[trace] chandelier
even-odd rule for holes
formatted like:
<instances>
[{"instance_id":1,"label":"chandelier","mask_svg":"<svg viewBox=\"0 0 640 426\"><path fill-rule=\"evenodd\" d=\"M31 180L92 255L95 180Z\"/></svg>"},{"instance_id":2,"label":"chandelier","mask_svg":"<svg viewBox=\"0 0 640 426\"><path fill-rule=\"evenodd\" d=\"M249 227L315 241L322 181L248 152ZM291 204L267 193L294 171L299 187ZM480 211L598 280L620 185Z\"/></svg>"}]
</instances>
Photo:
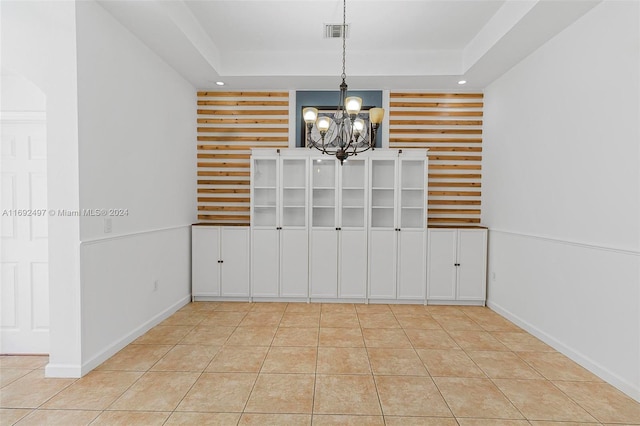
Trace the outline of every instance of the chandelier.
<instances>
[{"instance_id":1,"label":"chandelier","mask_svg":"<svg viewBox=\"0 0 640 426\"><path fill-rule=\"evenodd\" d=\"M309 147L313 147L319 150L324 154L335 155L341 164L350 156L375 148L376 135L384 116L384 108L372 108L368 110L368 124L365 119L367 114L361 114L362 98L354 96L347 96L347 90L345 66L346 62L346 0L343 0L342 53L342 69L339 99L335 112L327 115L319 115L318 108L308 107L303 109L303 116L306 126L306 142Z\"/></svg>"}]
</instances>

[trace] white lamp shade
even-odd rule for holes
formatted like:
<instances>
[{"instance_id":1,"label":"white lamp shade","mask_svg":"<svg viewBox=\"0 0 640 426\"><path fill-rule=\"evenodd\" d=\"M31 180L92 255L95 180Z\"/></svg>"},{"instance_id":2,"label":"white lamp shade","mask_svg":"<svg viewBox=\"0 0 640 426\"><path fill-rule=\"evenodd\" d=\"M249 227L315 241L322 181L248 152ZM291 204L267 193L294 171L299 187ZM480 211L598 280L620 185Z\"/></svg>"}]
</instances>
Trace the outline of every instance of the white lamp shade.
<instances>
[{"instance_id":1,"label":"white lamp shade","mask_svg":"<svg viewBox=\"0 0 640 426\"><path fill-rule=\"evenodd\" d=\"M323 117L319 117L316 123L317 127L320 132L327 132L330 127L332 121L330 117L324 116Z\"/></svg>"},{"instance_id":2,"label":"white lamp shade","mask_svg":"<svg viewBox=\"0 0 640 426\"><path fill-rule=\"evenodd\" d=\"M345 110L346 108L348 114L358 114L360 111L362 104L362 99L359 97L347 97L345 100Z\"/></svg>"},{"instance_id":3,"label":"white lamp shade","mask_svg":"<svg viewBox=\"0 0 640 426\"><path fill-rule=\"evenodd\" d=\"M308 123L313 123L316 121L318 114L318 108L308 107L303 109L303 117L305 122Z\"/></svg>"}]
</instances>

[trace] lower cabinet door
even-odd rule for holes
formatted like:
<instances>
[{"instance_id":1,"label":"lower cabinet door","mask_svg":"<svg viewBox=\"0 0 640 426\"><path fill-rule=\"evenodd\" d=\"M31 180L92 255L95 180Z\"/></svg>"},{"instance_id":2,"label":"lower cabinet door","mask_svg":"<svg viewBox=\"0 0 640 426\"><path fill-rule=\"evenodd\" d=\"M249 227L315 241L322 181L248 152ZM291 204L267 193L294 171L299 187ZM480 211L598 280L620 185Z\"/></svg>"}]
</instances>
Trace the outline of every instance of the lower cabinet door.
<instances>
[{"instance_id":1,"label":"lower cabinet door","mask_svg":"<svg viewBox=\"0 0 640 426\"><path fill-rule=\"evenodd\" d=\"M373 299L396 299L396 231L392 229L376 229L370 231L369 238L369 297Z\"/></svg>"},{"instance_id":2,"label":"lower cabinet door","mask_svg":"<svg viewBox=\"0 0 640 426\"><path fill-rule=\"evenodd\" d=\"M311 297L320 298L336 298L338 295L338 257L337 253L338 241L338 231L331 229L321 230L312 230L310 237L310 279Z\"/></svg>"},{"instance_id":3,"label":"lower cabinet door","mask_svg":"<svg viewBox=\"0 0 640 426\"><path fill-rule=\"evenodd\" d=\"M402 230L398 234L398 280L397 299L419 299L424 300L426 292L426 252L425 239L426 235L424 230Z\"/></svg>"},{"instance_id":4,"label":"lower cabinet door","mask_svg":"<svg viewBox=\"0 0 640 426\"><path fill-rule=\"evenodd\" d=\"M428 232L428 250L427 269L428 291L427 300L442 300L451 301L456 299L456 249L457 231L453 229L430 229Z\"/></svg>"},{"instance_id":5,"label":"lower cabinet door","mask_svg":"<svg viewBox=\"0 0 640 426\"><path fill-rule=\"evenodd\" d=\"M221 296L232 297L249 297L249 251L250 231L248 227L224 227L221 231L222 264L221 265Z\"/></svg>"},{"instance_id":6,"label":"lower cabinet door","mask_svg":"<svg viewBox=\"0 0 640 426\"><path fill-rule=\"evenodd\" d=\"M484 301L486 297L486 261L487 239L487 231L483 229L465 230L460 229L458 232L458 242L457 263L459 263L458 272L458 292L457 296L459 300L474 301Z\"/></svg>"},{"instance_id":7,"label":"lower cabinet door","mask_svg":"<svg viewBox=\"0 0 640 426\"><path fill-rule=\"evenodd\" d=\"M251 271L252 297L279 297L279 288L278 284L279 276L279 231L275 229L252 229Z\"/></svg>"},{"instance_id":8,"label":"lower cabinet door","mask_svg":"<svg viewBox=\"0 0 640 426\"><path fill-rule=\"evenodd\" d=\"M366 298L367 270L367 239L365 230L341 230L339 237L338 263L339 265L339 298Z\"/></svg>"},{"instance_id":9,"label":"lower cabinet door","mask_svg":"<svg viewBox=\"0 0 640 426\"><path fill-rule=\"evenodd\" d=\"M285 297L308 297L309 278L308 257L309 250L308 241L308 233L307 229L282 229L280 237L280 296Z\"/></svg>"},{"instance_id":10,"label":"lower cabinet door","mask_svg":"<svg viewBox=\"0 0 640 426\"><path fill-rule=\"evenodd\" d=\"M192 226L192 295L195 297L201 296L208 297L216 297L220 296L220 267L219 246L220 228L212 226Z\"/></svg>"}]
</instances>

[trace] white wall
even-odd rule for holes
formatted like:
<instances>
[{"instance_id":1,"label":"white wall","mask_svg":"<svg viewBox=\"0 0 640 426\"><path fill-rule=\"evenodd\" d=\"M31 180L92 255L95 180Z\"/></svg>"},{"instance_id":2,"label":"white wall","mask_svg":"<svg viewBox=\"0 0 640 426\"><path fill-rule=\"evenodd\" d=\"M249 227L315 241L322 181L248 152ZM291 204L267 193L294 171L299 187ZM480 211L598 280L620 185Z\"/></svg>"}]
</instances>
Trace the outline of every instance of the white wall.
<instances>
[{"instance_id":1,"label":"white wall","mask_svg":"<svg viewBox=\"0 0 640 426\"><path fill-rule=\"evenodd\" d=\"M48 208L76 210L79 205L78 162L76 47L75 6L73 1L43 2L16 2L4 1L0 3L2 38L1 55L2 67L26 78L38 86L46 96L47 124L47 154ZM80 326L80 272L79 245L79 219L75 217L55 217L49 217L49 283L50 305L50 362L47 368L47 375L79 376L81 359Z\"/></svg>"},{"instance_id":2,"label":"white wall","mask_svg":"<svg viewBox=\"0 0 640 426\"><path fill-rule=\"evenodd\" d=\"M485 137L483 161L483 221L490 229L488 302L491 307L504 314L635 398L640 400L640 30L640 4L636 2L603 2L493 83L485 91Z\"/></svg>"},{"instance_id":3,"label":"white wall","mask_svg":"<svg viewBox=\"0 0 640 426\"><path fill-rule=\"evenodd\" d=\"M84 209L127 209L127 216L112 217L112 233L104 233L104 217L80 217L82 275L82 348L83 372L90 370L188 301L190 296L190 224L196 221L196 196L194 182L196 178L196 90L123 27L99 5L92 1L76 3L77 29L80 183L80 206ZM158 289L153 291L157 279Z\"/></svg>"}]
</instances>

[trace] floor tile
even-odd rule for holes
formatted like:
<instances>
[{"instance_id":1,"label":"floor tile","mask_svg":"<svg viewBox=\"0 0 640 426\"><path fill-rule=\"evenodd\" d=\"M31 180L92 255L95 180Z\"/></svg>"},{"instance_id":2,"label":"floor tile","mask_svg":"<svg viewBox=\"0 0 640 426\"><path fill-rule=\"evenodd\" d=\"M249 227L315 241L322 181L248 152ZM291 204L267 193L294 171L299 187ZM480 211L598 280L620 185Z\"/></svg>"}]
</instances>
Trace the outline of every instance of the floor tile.
<instances>
[{"instance_id":1,"label":"floor tile","mask_svg":"<svg viewBox=\"0 0 640 426\"><path fill-rule=\"evenodd\" d=\"M234 332L236 328L231 326L214 326L201 323L201 325L195 326L180 342L180 344L195 345L221 346L226 343L230 335Z\"/></svg>"},{"instance_id":2,"label":"floor tile","mask_svg":"<svg viewBox=\"0 0 640 426\"><path fill-rule=\"evenodd\" d=\"M242 412L248 399L256 379L257 374L251 373L204 373L199 378L180 403L176 410L177 411L212 412Z\"/></svg>"},{"instance_id":3,"label":"floor tile","mask_svg":"<svg viewBox=\"0 0 640 426\"><path fill-rule=\"evenodd\" d=\"M239 325L246 315L246 312L220 311L215 311L208 314L204 320L199 324L202 326L229 326L234 327Z\"/></svg>"},{"instance_id":4,"label":"floor tile","mask_svg":"<svg viewBox=\"0 0 640 426\"><path fill-rule=\"evenodd\" d=\"M197 325L204 320L207 316L207 312L200 312L178 311L165 320L158 325L165 326L193 326Z\"/></svg>"},{"instance_id":5,"label":"floor tile","mask_svg":"<svg viewBox=\"0 0 640 426\"><path fill-rule=\"evenodd\" d=\"M528 426L529 422L526 420L513 420L491 419L485 419L463 418L458 418L459 426ZM572 426L569 424L563 424L563 426Z\"/></svg>"},{"instance_id":6,"label":"floor tile","mask_svg":"<svg viewBox=\"0 0 640 426\"><path fill-rule=\"evenodd\" d=\"M355 304L356 311L358 314L365 313L387 313L392 312L388 304Z\"/></svg>"},{"instance_id":7,"label":"floor tile","mask_svg":"<svg viewBox=\"0 0 640 426\"><path fill-rule=\"evenodd\" d=\"M489 379L471 378L457 378L435 377L433 379L448 405L456 417L488 418L493 419L522 419L523 417L511 403L503 394Z\"/></svg>"},{"instance_id":8,"label":"floor tile","mask_svg":"<svg viewBox=\"0 0 640 426\"><path fill-rule=\"evenodd\" d=\"M426 310L425 305L421 304L392 304L388 305L391 311L396 315L421 315L426 314Z\"/></svg>"},{"instance_id":9,"label":"floor tile","mask_svg":"<svg viewBox=\"0 0 640 426\"><path fill-rule=\"evenodd\" d=\"M469 351L468 354L475 363L491 378L533 379L541 379L544 378L513 352L497 351Z\"/></svg>"},{"instance_id":10,"label":"floor tile","mask_svg":"<svg viewBox=\"0 0 640 426\"><path fill-rule=\"evenodd\" d=\"M311 425L311 414L271 414L249 413L244 413L240 419L238 425L254 425L258 426L271 425Z\"/></svg>"},{"instance_id":11,"label":"floor tile","mask_svg":"<svg viewBox=\"0 0 640 426\"><path fill-rule=\"evenodd\" d=\"M385 328L401 328L400 324L396 319L394 315L390 311L387 313L358 313L358 317L360 324L361 328L374 328L378 329Z\"/></svg>"},{"instance_id":12,"label":"floor tile","mask_svg":"<svg viewBox=\"0 0 640 426\"><path fill-rule=\"evenodd\" d=\"M33 412L18 422L15 426L39 426L43 425L52 426L89 425L100 413L100 411L65 410L46 410L40 409Z\"/></svg>"},{"instance_id":13,"label":"floor tile","mask_svg":"<svg viewBox=\"0 0 640 426\"><path fill-rule=\"evenodd\" d=\"M103 371L93 371L78 380L63 390L50 400L45 403L43 407L49 409L103 410L109 406L119 397L137 380L142 376L143 372Z\"/></svg>"},{"instance_id":14,"label":"floor tile","mask_svg":"<svg viewBox=\"0 0 640 426\"><path fill-rule=\"evenodd\" d=\"M260 374L251 393L244 412L265 413L312 413L314 390L314 382L315 378L313 374Z\"/></svg>"},{"instance_id":15,"label":"floor tile","mask_svg":"<svg viewBox=\"0 0 640 426\"><path fill-rule=\"evenodd\" d=\"M451 316L443 315L441 316L434 316L435 321L439 323L444 330L483 330L481 326L467 316Z\"/></svg>"},{"instance_id":16,"label":"floor tile","mask_svg":"<svg viewBox=\"0 0 640 426\"><path fill-rule=\"evenodd\" d=\"M499 331L495 332L491 332L492 335L511 350L520 352L525 351L548 352L554 352L554 349L540 340L528 333L520 331Z\"/></svg>"},{"instance_id":17,"label":"floor tile","mask_svg":"<svg viewBox=\"0 0 640 426\"><path fill-rule=\"evenodd\" d=\"M424 313L420 315L416 314L405 315L407 314L396 314L396 319L400 324L402 328L409 329L435 329L437 330L442 328L438 322L433 319L430 315Z\"/></svg>"},{"instance_id":18,"label":"floor tile","mask_svg":"<svg viewBox=\"0 0 640 426\"><path fill-rule=\"evenodd\" d=\"M225 346L219 351L205 370L207 372L218 372L223 373L227 372L231 373L236 372L259 372L261 368L269 348L268 346L254 346L250 347L238 346Z\"/></svg>"},{"instance_id":19,"label":"floor tile","mask_svg":"<svg viewBox=\"0 0 640 426\"><path fill-rule=\"evenodd\" d=\"M358 315L354 312L344 313L346 312L322 312L320 322L320 327L331 327L350 328L361 327L358 319Z\"/></svg>"},{"instance_id":20,"label":"floor tile","mask_svg":"<svg viewBox=\"0 0 640 426\"><path fill-rule=\"evenodd\" d=\"M462 349L472 351L480 351L484 350L493 351L508 351L509 349L501 343L488 332L473 330L456 330L448 332L453 339Z\"/></svg>"},{"instance_id":21,"label":"floor tile","mask_svg":"<svg viewBox=\"0 0 640 426\"><path fill-rule=\"evenodd\" d=\"M485 375L468 356L465 352L459 349L453 350L431 349L417 349L416 351L431 376L450 377L486 377Z\"/></svg>"},{"instance_id":22,"label":"floor tile","mask_svg":"<svg viewBox=\"0 0 640 426\"><path fill-rule=\"evenodd\" d=\"M640 424L640 403L633 400L607 383L573 382L563 382L559 381L553 383L558 387L566 394L599 421L605 423L619 423Z\"/></svg>"},{"instance_id":23,"label":"floor tile","mask_svg":"<svg viewBox=\"0 0 640 426\"><path fill-rule=\"evenodd\" d=\"M192 345L183 345L181 344L174 347L161 359L152 367L151 371L181 371L202 372L209 364L219 349L219 346Z\"/></svg>"},{"instance_id":24,"label":"floor tile","mask_svg":"<svg viewBox=\"0 0 640 426\"><path fill-rule=\"evenodd\" d=\"M314 407L314 414L350 414L373 415L382 415L374 382L372 376L356 375L316 375L316 381Z\"/></svg>"},{"instance_id":25,"label":"floor tile","mask_svg":"<svg viewBox=\"0 0 640 426\"><path fill-rule=\"evenodd\" d=\"M218 308L220 304L219 302L211 302L197 301L195 302L191 302L182 307L178 312L185 312L204 313L208 313Z\"/></svg>"},{"instance_id":26,"label":"floor tile","mask_svg":"<svg viewBox=\"0 0 640 426\"><path fill-rule=\"evenodd\" d=\"M251 311L255 304L255 307L261 303L256 303L254 304L246 302L221 302L215 311L221 311L221 312L225 311L236 312L246 312ZM276 305L275 303L272 305ZM269 307L272 308L274 307Z\"/></svg>"},{"instance_id":27,"label":"floor tile","mask_svg":"<svg viewBox=\"0 0 640 426\"><path fill-rule=\"evenodd\" d=\"M173 411L197 379L199 375L198 373L178 372L147 372L107 409L112 410L164 411Z\"/></svg>"},{"instance_id":28,"label":"floor tile","mask_svg":"<svg viewBox=\"0 0 640 426\"><path fill-rule=\"evenodd\" d=\"M226 343L228 345L262 346L270 346L276 331L276 327L237 327L235 331L230 336Z\"/></svg>"},{"instance_id":29,"label":"floor tile","mask_svg":"<svg viewBox=\"0 0 640 426\"><path fill-rule=\"evenodd\" d=\"M7 355L2 355L0 358L0 369L10 368L23 369L34 369L43 368L47 365L49 358L48 356L30 355L25 356Z\"/></svg>"},{"instance_id":30,"label":"floor tile","mask_svg":"<svg viewBox=\"0 0 640 426\"><path fill-rule=\"evenodd\" d=\"M411 343L402 329L363 329L362 331L366 347L400 348L411 348Z\"/></svg>"},{"instance_id":31,"label":"floor tile","mask_svg":"<svg viewBox=\"0 0 640 426\"><path fill-rule=\"evenodd\" d=\"M17 421L31 413L33 411L30 409L6 409L0 408L0 426L9 426L15 424Z\"/></svg>"},{"instance_id":32,"label":"floor tile","mask_svg":"<svg viewBox=\"0 0 640 426\"><path fill-rule=\"evenodd\" d=\"M367 348L373 374L378 375L403 375L424 376L428 375L427 371L414 349L373 348Z\"/></svg>"},{"instance_id":33,"label":"floor tile","mask_svg":"<svg viewBox=\"0 0 640 426\"><path fill-rule=\"evenodd\" d=\"M285 312L280 323L280 327L319 327L320 316L320 312L303 313L293 312Z\"/></svg>"},{"instance_id":34,"label":"floor tile","mask_svg":"<svg viewBox=\"0 0 640 426\"><path fill-rule=\"evenodd\" d=\"M167 421L163 426L236 426L240 418L240 413L206 413L184 412L173 412Z\"/></svg>"},{"instance_id":35,"label":"floor tile","mask_svg":"<svg viewBox=\"0 0 640 426\"><path fill-rule=\"evenodd\" d=\"M351 303L323 303L321 307L321 313L329 312L350 313L356 313L355 305Z\"/></svg>"},{"instance_id":36,"label":"floor tile","mask_svg":"<svg viewBox=\"0 0 640 426\"><path fill-rule=\"evenodd\" d=\"M77 380L75 379L44 378L44 370L35 370L30 373L22 377L2 388L0 392L0 407L5 408L36 408L65 388Z\"/></svg>"},{"instance_id":37,"label":"floor tile","mask_svg":"<svg viewBox=\"0 0 640 426\"><path fill-rule=\"evenodd\" d=\"M385 426L384 419L382 416L345 415L324 415L314 414L312 424L315 426Z\"/></svg>"},{"instance_id":38,"label":"floor tile","mask_svg":"<svg viewBox=\"0 0 640 426\"><path fill-rule=\"evenodd\" d=\"M546 380L495 379L494 382L500 389L528 420L577 421L592 422L596 420L591 416L582 408L554 386L553 384Z\"/></svg>"},{"instance_id":39,"label":"floor tile","mask_svg":"<svg viewBox=\"0 0 640 426\"><path fill-rule=\"evenodd\" d=\"M251 312L271 312L284 313L287 308L289 304L286 302L256 302L251 305Z\"/></svg>"},{"instance_id":40,"label":"floor tile","mask_svg":"<svg viewBox=\"0 0 640 426\"><path fill-rule=\"evenodd\" d=\"M271 347L262 366L261 373L315 373L316 367L316 360L317 348L305 347Z\"/></svg>"},{"instance_id":41,"label":"floor tile","mask_svg":"<svg viewBox=\"0 0 640 426\"><path fill-rule=\"evenodd\" d=\"M458 424L454 418L430 417L417 417L395 416L384 416L385 424L388 426L458 426Z\"/></svg>"},{"instance_id":42,"label":"floor tile","mask_svg":"<svg viewBox=\"0 0 640 426\"><path fill-rule=\"evenodd\" d=\"M602 382L599 378L562 354L557 352L521 352L517 354L526 362L546 378L549 380L574 381L585 381Z\"/></svg>"},{"instance_id":43,"label":"floor tile","mask_svg":"<svg viewBox=\"0 0 640 426\"><path fill-rule=\"evenodd\" d=\"M376 376L375 380L380 401L384 415L409 416L421 416L452 417L452 414L437 388L434 384L432 379L428 377L409 377L387 376Z\"/></svg>"},{"instance_id":44,"label":"floor tile","mask_svg":"<svg viewBox=\"0 0 640 426\"><path fill-rule=\"evenodd\" d=\"M364 347L364 341L361 329L359 328L328 328L322 327L319 332L319 346L342 347Z\"/></svg>"},{"instance_id":45,"label":"floor tile","mask_svg":"<svg viewBox=\"0 0 640 426\"><path fill-rule=\"evenodd\" d=\"M130 426L134 425L155 426L162 426L169 416L171 412L145 412L123 411L103 411L91 424L91 426Z\"/></svg>"},{"instance_id":46,"label":"floor tile","mask_svg":"<svg viewBox=\"0 0 640 426\"><path fill-rule=\"evenodd\" d=\"M446 331L439 329L430 329L426 330L420 329L406 329L404 330L414 348L437 349L461 349L449 335Z\"/></svg>"},{"instance_id":47,"label":"floor tile","mask_svg":"<svg viewBox=\"0 0 640 426\"><path fill-rule=\"evenodd\" d=\"M138 338L132 343L137 344L144 344L167 345L175 345L187 335L195 326L166 326L158 325L150 330L146 333Z\"/></svg>"},{"instance_id":48,"label":"floor tile","mask_svg":"<svg viewBox=\"0 0 640 426\"><path fill-rule=\"evenodd\" d=\"M278 326L283 316L283 312L270 312L252 311L247 313L238 326L249 327Z\"/></svg>"},{"instance_id":49,"label":"floor tile","mask_svg":"<svg viewBox=\"0 0 640 426\"><path fill-rule=\"evenodd\" d=\"M319 303L309 303L299 302L297 303L288 303L285 312L309 313L317 313L321 312L322 305Z\"/></svg>"},{"instance_id":50,"label":"floor tile","mask_svg":"<svg viewBox=\"0 0 640 426\"><path fill-rule=\"evenodd\" d=\"M146 345L130 344L103 363L96 368L96 370L136 371L147 371L169 351L174 346L168 345Z\"/></svg>"},{"instance_id":51,"label":"floor tile","mask_svg":"<svg viewBox=\"0 0 640 426\"><path fill-rule=\"evenodd\" d=\"M31 369L4 368L0 370L0 388L5 386L13 382L19 378L24 376L34 370Z\"/></svg>"},{"instance_id":52,"label":"floor tile","mask_svg":"<svg viewBox=\"0 0 640 426\"><path fill-rule=\"evenodd\" d=\"M322 374L371 374L369 359L365 348L350 348L328 347L318 347L317 373Z\"/></svg>"},{"instance_id":53,"label":"floor tile","mask_svg":"<svg viewBox=\"0 0 640 426\"><path fill-rule=\"evenodd\" d=\"M316 347L318 344L319 329L317 327L313 328L283 327L279 327L277 331L271 346L309 346Z\"/></svg>"},{"instance_id":54,"label":"floor tile","mask_svg":"<svg viewBox=\"0 0 640 426\"><path fill-rule=\"evenodd\" d=\"M537 421L533 420L528 423L532 426L593 426L600 425L600 423L586 422L569 422L561 421L563 422L549 421ZM630 426L626 425L616 424L615 426ZM603 424L605 426L613 426L615 425L611 425Z\"/></svg>"}]
</instances>

